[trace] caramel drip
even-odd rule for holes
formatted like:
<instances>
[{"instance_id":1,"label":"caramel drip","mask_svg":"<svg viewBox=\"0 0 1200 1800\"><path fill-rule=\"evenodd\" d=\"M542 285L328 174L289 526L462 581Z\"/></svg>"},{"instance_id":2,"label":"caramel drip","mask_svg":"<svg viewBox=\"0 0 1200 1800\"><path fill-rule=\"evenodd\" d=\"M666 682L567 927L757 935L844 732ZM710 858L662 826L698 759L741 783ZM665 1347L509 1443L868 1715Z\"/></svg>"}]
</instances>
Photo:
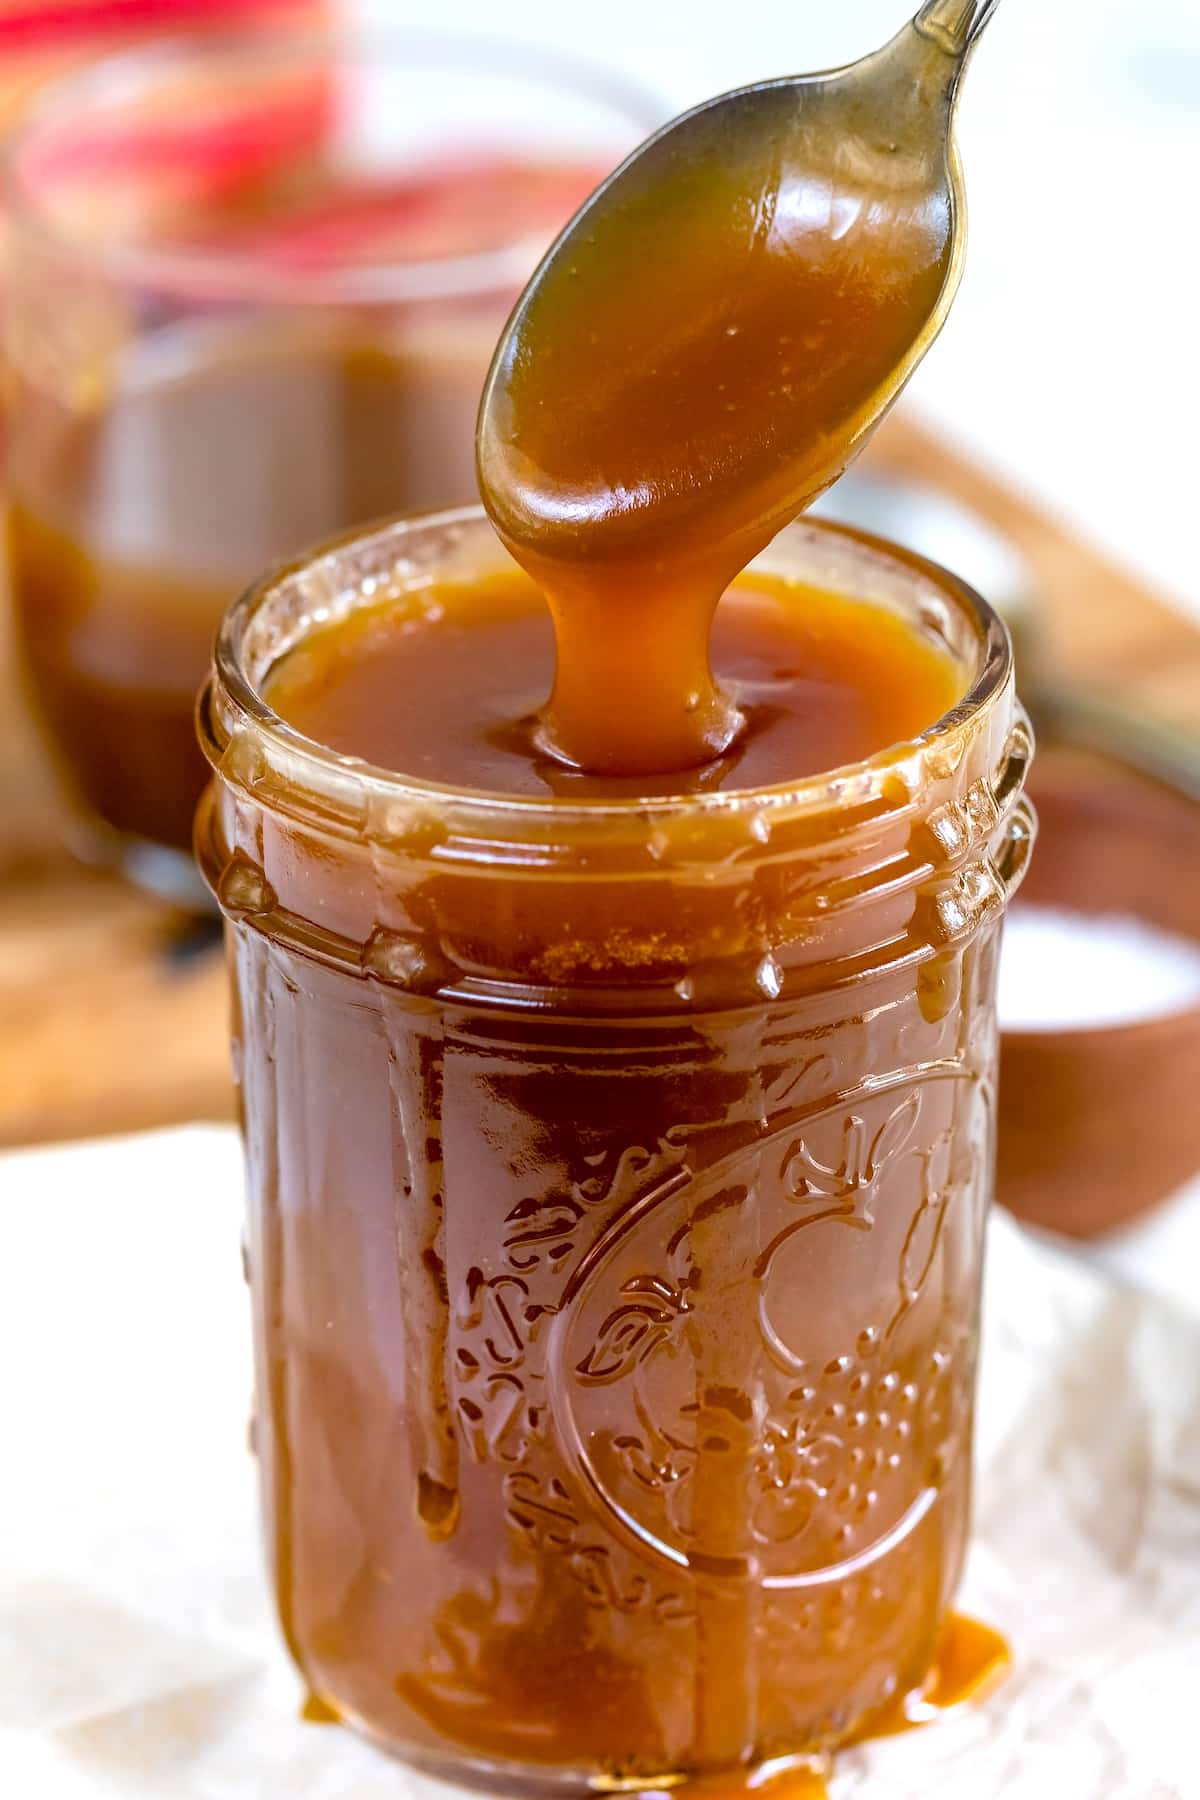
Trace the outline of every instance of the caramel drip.
<instances>
[{"instance_id":1,"label":"caramel drip","mask_svg":"<svg viewBox=\"0 0 1200 1800\"><path fill-rule=\"evenodd\" d=\"M886 1713L875 1720L862 1735L870 1740L912 1730L935 1722L939 1716L962 1705L984 1699L999 1686L1011 1666L1011 1653L1005 1638L993 1628L962 1614L952 1613L940 1630L934 1662L919 1690L899 1699Z\"/></svg>"},{"instance_id":2,"label":"caramel drip","mask_svg":"<svg viewBox=\"0 0 1200 1800\"><path fill-rule=\"evenodd\" d=\"M695 1684L695 1739L697 1760L718 1768L750 1757L758 1735L760 1658L754 1646L763 1590L754 1572L735 1582L705 1564L741 1561L752 1541L751 1498L753 1490L751 1463L761 1434L754 1398L763 1390L758 1368L763 1343L756 1313L744 1303L762 1247L758 1221L757 1158L749 1181L699 1195L690 1225L691 1287L696 1307L688 1334L695 1373L696 1462L693 1478L692 1525L696 1579L697 1641ZM709 1033L718 1038L722 1065L747 1071L726 1119L734 1130L752 1137L766 1130L762 1042L767 1017L761 1009L751 1023Z\"/></svg>"},{"instance_id":3,"label":"caramel drip","mask_svg":"<svg viewBox=\"0 0 1200 1800\"><path fill-rule=\"evenodd\" d=\"M306 1723L320 1725L335 1725L341 1723L341 1717L337 1711L315 1694L309 1693L303 1701L299 1710L299 1718Z\"/></svg>"},{"instance_id":4,"label":"caramel drip","mask_svg":"<svg viewBox=\"0 0 1200 1800\"><path fill-rule=\"evenodd\" d=\"M420 1021L397 1015L395 1003L389 1000L384 1008L389 1040L389 1079L394 1110L395 1232L410 1379L409 1421L416 1474L415 1510L431 1540L451 1538L459 1521L458 1439L448 1390L449 1302L446 1271L444 1178L441 1135L443 1059L440 1018L432 1014Z\"/></svg>"},{"instance_id":5,"label":"caramel drip","mask_svg":"<svg viewBox=\"0 0 1200 1800\"><path fill-rule=\"evenodd\" d=\"M710 663L711 624L726 581L713 573L700 587L668 579L660 570L649 578L624 575L616 588L604 583L598 593L595 572L563 571L525 559L542 584L554 623L557 654L553 692L542 716L539 740L543 748L570 765L600 775L653 775L705 764L722 755L739 735L745 721L733 699L717 685Z\"/></svg>"},{"instance_id":6,"label":"caramel drip","mask_svg":"<svg viewBox=\"0 0 1200 1800\"><path fill-rule=\"evenodd\" d=\"M865 1728L860 1739L870 1741L929 1725L949 1711L981 1700L997 1688L1010 1667L1010 1653L1004 1638L992 1628L961 1614L951 1614L941 1629L934 1663L918 1691L903 1697ZM673 1784L669 1791L676 1800L796 1800L828 1800L828 1783L833 1759L820 1757L780 1758L748 1770L735 1770ZM633 1800L661 1800L663 1787L637 1789Z\"/></svg>"},{"instance_id":7,"label":"caramel drip","mask_svg":"<svg viewBox=\"0 0 1200 1800\"><path fill-rule=\"evenodd\" d=\"M282 1635L298 1668L306 1667L304 1636L295 1619L296 1584L293 1518L296 1487L292 1450L291 1381L293 1358L288 1322L286 1233L280 1167L282 1126L275 1080L260 1080L252 1105L243 1103L249 1193L254 1197L249 1214L248 1280L264 1287L256 1302L256 1410L266 1408L270 1428L254 1432L263 1490L271 1496L267 1512L276 1604ZM274 1076L279 1007L286 1003L286 984L272 956L260 957L253 946L239 937L236 950L243 988L253 996L244 1011L246 1033L242 1048L242 1064L252 1069L259 1063ZM250 1032L261 1032L262 1042L253 1042Z\"/></svg>"}]
</instances>

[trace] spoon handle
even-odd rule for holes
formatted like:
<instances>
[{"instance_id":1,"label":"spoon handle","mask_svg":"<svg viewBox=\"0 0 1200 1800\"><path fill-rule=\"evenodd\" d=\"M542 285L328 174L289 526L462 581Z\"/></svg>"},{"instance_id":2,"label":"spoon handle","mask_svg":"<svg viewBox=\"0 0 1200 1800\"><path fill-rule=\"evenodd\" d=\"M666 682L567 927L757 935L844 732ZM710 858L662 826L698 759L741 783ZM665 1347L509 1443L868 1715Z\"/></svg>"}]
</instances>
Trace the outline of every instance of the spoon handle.
<instances>
[{"instance_id":1,"label":"spoon handle","mask_svg":"<svg viewBox=\"0 0 1200 1800\"><path fill-rule=\"evenodd\" d=\"M916 30L934 41L951 56L961 60L972 49L999 5L999 0L927 0L912 22Z\"/></svg>"}]
</instances>

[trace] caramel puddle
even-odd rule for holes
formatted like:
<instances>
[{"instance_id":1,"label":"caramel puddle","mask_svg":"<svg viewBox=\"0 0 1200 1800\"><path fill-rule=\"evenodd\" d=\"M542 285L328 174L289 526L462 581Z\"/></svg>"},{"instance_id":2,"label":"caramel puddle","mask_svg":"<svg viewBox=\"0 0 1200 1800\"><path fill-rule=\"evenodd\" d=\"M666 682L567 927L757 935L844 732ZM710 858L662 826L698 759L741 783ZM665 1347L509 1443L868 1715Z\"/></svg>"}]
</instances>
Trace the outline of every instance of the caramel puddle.
<instances>
[{"instance_id":1,"label":"caramel puddle","mask_svg":"<svg viewBox=\"0 0 1200 1800\"><path fill-rule=\"evenodd\" d=\"M338 1712L315 1694L308 1693L299 1708L299 1716L302 1722L317 1725L335 1725L343 1723Z\"/></svg>"}]
</instances>

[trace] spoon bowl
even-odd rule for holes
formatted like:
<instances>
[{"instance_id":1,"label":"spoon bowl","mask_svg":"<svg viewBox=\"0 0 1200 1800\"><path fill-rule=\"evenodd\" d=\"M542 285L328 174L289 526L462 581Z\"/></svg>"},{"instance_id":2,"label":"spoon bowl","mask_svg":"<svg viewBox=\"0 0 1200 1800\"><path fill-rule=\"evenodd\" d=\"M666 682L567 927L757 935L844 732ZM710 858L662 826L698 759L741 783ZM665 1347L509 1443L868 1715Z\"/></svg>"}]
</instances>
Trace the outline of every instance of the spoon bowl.
<instances>
[{"instance_id":1,"label":"spoon bowl","mask_svg":"<svg viewBox=\"0 0 1200 1800\"><path fill-rule=\"evenodd\" d=\"M839 475L896 397L947 316L963 263L963 190L951 132L962 69L997 0L931 0L886 47L845 69L754 84L707 102L665 127L630 157L588 201L541 264L508 324L485 387L477 437L481 491L495 523L513 548L561 566L579 559L677 568L719 552L729 576Z\"/></svg>"}]
</instances>

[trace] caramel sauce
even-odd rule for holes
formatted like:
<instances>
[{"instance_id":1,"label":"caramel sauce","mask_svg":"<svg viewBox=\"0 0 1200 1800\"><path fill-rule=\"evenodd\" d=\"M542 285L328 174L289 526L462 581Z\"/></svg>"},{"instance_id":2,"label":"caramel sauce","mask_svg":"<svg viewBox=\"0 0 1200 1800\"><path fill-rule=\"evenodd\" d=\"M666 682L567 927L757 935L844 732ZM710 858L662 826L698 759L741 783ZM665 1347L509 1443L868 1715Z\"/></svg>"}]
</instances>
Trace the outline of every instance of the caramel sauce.
<instances>
[{"instance_id":1,"label":"caramel sauce","mask_svg":"<svg viewBox=\"0 0 1200 1800\"><path fill-rule=\"evenodd\" d=\"M322 1704L427 1767L524 1793L581 1790L820 1800L828 1755L863 1736L907 1728L974 1693L1004 1662L994 1635L948 1617L967 1541L980 1244L990 1176L996 885L953 886L1000 818L980 737L914 795L899 776L856 806L831 783L826 811L738 836L737 812L696 807L630 872L627 811L575 853L570 829L535 812L527 844L507 814L493 854L440 816L437 797L389 797L391 823L328 831L234 775L209 835L211 877L236 926L240 1061L250 1155L262 1474L279 1616L294 1659ZM478 463L488 512L529 579L488 574L452 586L431 578L306 632L265 684L276 713L323 748L503 804L754 791L902 747L958 701L973 674L918 623L866 598L739 571L853 454L937 305L951 269L951 213L906 170L904 128L886 192L840 138L799 133L784 97L758 138L757 186L720 132L550 265L528 293L484 392ZM671 255L656 249L669 202Z\"/></svg>"},{"instance_id":2,"label":"caramel sauce","mask_svg":"<svg viewBox=\"0 0 1200 1800\"><path fill-rule=\"evenodd\" d=\"M104 404L80 412L34 384L21 382L15 401L22 417L7 471L8 557L15 622L28 694L70 794L112 831L186 850L206 769L195 742L193 709L221 613L258 571L310 539L391 510L451 504L474 496L469 437L497 313L408 327L394 347L324 325L239 335L197 328L155 345Z\"/></svg>"},{"instance_id":3,"label":"caramel sauce","mask_svg":"<svg viewBox=\"0 0 1200 1800\"><path fill-rule=\"evenodd\" d=\"M961 696L961 674L948 654L889 609L756 573L733 582L716 613L711 655L722 686L735 699L745 725L736 746L704 766L647 778L569 770L537 747L537 723L554 675L554 635L540 594L530 579L516 571L469 584L431 586L407 597L360 609L338 624L313 631L275 670L265 693L277 712L314 741L386 769L455 787L537 798L616 799L774 785L859 761L882 749L908 741L949 710Z\"/></svg>"},{"instance_id":4,"label":"caramel sauce","mask_svg":"<svg viewBox=\"0 0 1200 1800\"><path fill-rule=\"evenodd\" d=\"M873 1740L928 1725L946 1713L989 1694L1009 1669L1010 1655L1005 1639L991 1628L963 1614L951 1613L939 1635L933 1663L919 1688L901 1698L874 1720L862 1735ZM778 1764L766 1763L747 1776L741 1771L730 1777L715 1776L686 1780L670 1791L684 1800L744 1800L750 1795L762 1800L828 1800L829 1758L782 1758ZM662 1788L639 1790L639 1800L662 1794Z\"/></svg>"},{"instance_id":5,"label":"caramel sauce","mask_svg":"<svg viewBox=\"0 0 1200 1800\"><path fill-rule=\"evenodd\" d=\"M939 1635L932 1665L918 1688L903 1696L872 1721L860 1737L875 1740L927 1726L959 1707L986 1698L1007 1675L1012 1657L1006 1641L995 1629L957 1611L948 1616ZM833 1760L828 1756L784 1757L761 1764L753 1770L681 1779L653 1786L615 1781L598 1787L595 1791L633 1796L633 1800L653 1800L668 1792L683 1800L814 1800L828 1800L828 1780ZM300 1718L306 1723L325 1725L343 1722L337 1711L315 1695L308 1694L300 1707ZM557 1704L560 1688L551 1698Z\"/></svg>"},{"instance_id":6,"label":"caramel sauce","mask_svg":"<svg viewBox=\"0 0 1200 1800\"><path fill-rule=\"evenodd\" d=\"M737 708L712 675L708 640L717 601L736 573L846 465L897 384L952 278L952 214L948 190L931 190L921 132L949 60L930 52L928 69L918 63L903 115L858 125L863 140L851 141L840 109L803 108L786 85L700 109L639 155L636 170L614 178L620 205L600 195L527 290L493 365L481 415L478 455L481 495L506 544L544 590L555 622L558 668L544 723L545 740L566 761L593 770L647 775L711 761L741 730Z\"/></svg>"},{"instance_id":7,"label":"caramel sauce","mask_svg":"<svg viewBox=\"0 0 1200 1800\"><path fill-rule=\"evenodd\" d=\"M323 1726L341 1724L341 1716L336 1710L314 1694L308 1694L303 1701L299 1710L301 1720L305 1723Z\"/></svg>"},{"instance_id":8,"label":"caramel sauce","mask_svg":"<svg viewBox=\"0 0 1200 1800\"><path fill-rule=\"evenodd\" d=\"M248 1110L273 1109L280 1144L307 1142L319 1121L325 1148L311 1174L290 1156L287 1186L260 1226L256 1281L280 1296L261 1324L275 1581L286 1637L322 1706L429 1757L451 1746L494 1765L594 1770L601 1788L639 1792L642 1772L674 1766L688 1795L759 1793L816 1800L825 1743L902 1729L966 1697L998 1661L997 1641L977 1627L940 1621L965 1539L967 1472L961 1462L927 1473L942 1430L964 1431L971 1291L903 1274L911 1259L962 1258L971 1209L926 1246L919 1193L875 1223L871 1266L852 1276L844 1241L797 1268L795 1292L771 1284L772 1339L827 1346L790 1399L807 1421L750 1513L764 1447L753 1423L762 1352L747 1328L772 1250L742 1188L714 1189L714 1212L680 1210L683 1286L713 1284L715 1313L673 1349L695 1363L693 1405L658 1361L641 1402L693 1495L686 1530L697 1569L677 1594L607 1536L578 1490L567 1445L538 1421L536 1396L558 1379L538 1316L565 1307L558 1267L571 1202L530 1201L529 1186L568 1193L573 1144L617 1118L623 1143L662 1144L681 1113L752 1145L767 1076L759 1028L710 1022L683 1035L653 1078L626 1034L579 1014L556 1051L557 1027L501 1027L467 1006L454 1027L338 993L345 979L277 945L258 974L252 935L243 953ZM518 571L415 587L310 630L267 681L265 698L292 727L333 751L455 789L531 799L639 797L647 780L569 770L535 746L538 709L554 672L553 632L533 582ZM737 748L707 767L655 778L654 789L673 793L766 786L867 756L919 733L960 698L963 674L947 652L886 607L751 571L733 582L716 611L712 664L747 723ZM822 1441L830 1447L818 1540L803 1552L820 1599L760 1598L744 1582L704 1581L703 1565L734 1567L757 1534L788 1564L790 1487ZM968 1017L956 967L937 1006L913 973L885 977L869 1067L891 1067L902 1031L934 1059L962 1036ZM393 1112L407 1145L397 1226L403 1315L362 1315L353 1295L395 1201L392 1139L371 1123L376 1106ZM624 1463L627 1426L619 1381L590 1428L599 1475L663 1542L679 1530ZM874 1183L890 1137L918 1116L916 1094L870 1119L871 1146L818 1155L817 1184ZM575 1372L621 1365L637 1309L615 1293L568 1359ZM910 1516L928 1514L874 1572L828 1586L816 1571ZM950 1135L972 1129L948 1090L945 1104L925 1099L914 1168L939 1169ZM412 1410L389 1444L392 1479L372 1481L374 1418L403 1366ZM335 856L304 867L307 907L330 921L359 878ZM864 1277L890 1320L859 1331L853 1355L838 1355L849 1289ZM668 913L630 887L628 904L659 956L695 957L697 937L668 950ZM857 1082L855 1007L823 1034L841 1084ZM595 1201L589 1231L618 1239L633 1198L620 1181ZM584 952L608 930L613 899L572 890ZM331 1324L333 1360L296 1348L308 1305ZM503 921L560 902L517 888L485 904ZM795 1666L762 1657L761 1633L796 1633ZM357 1549L336 1528L343 1490L356 1494ZM277 1039L282 1006L303 1036L298 1060ZM389 1102L377 1093L380 1031L390 1047ZM256 1044L276 1033L267 1101ZM862 1421L836 1451L826 1416ZM468 1167L484 1182L481 1213L460 1186ZM404 977L436 985L450 970L430 952L429 973ZM356 1220L329 1208L352 1183ZM814 1752L773 1754L793 1730ZM489 1095L491 1066L503 1071L503 1105ZM528 1469L519 1446L531 1430L539 1446ZM498 1257L493 1215L511 1235ZM732 1771L693 1781L688 1766Z\"/></svg>"}]
</instances>

